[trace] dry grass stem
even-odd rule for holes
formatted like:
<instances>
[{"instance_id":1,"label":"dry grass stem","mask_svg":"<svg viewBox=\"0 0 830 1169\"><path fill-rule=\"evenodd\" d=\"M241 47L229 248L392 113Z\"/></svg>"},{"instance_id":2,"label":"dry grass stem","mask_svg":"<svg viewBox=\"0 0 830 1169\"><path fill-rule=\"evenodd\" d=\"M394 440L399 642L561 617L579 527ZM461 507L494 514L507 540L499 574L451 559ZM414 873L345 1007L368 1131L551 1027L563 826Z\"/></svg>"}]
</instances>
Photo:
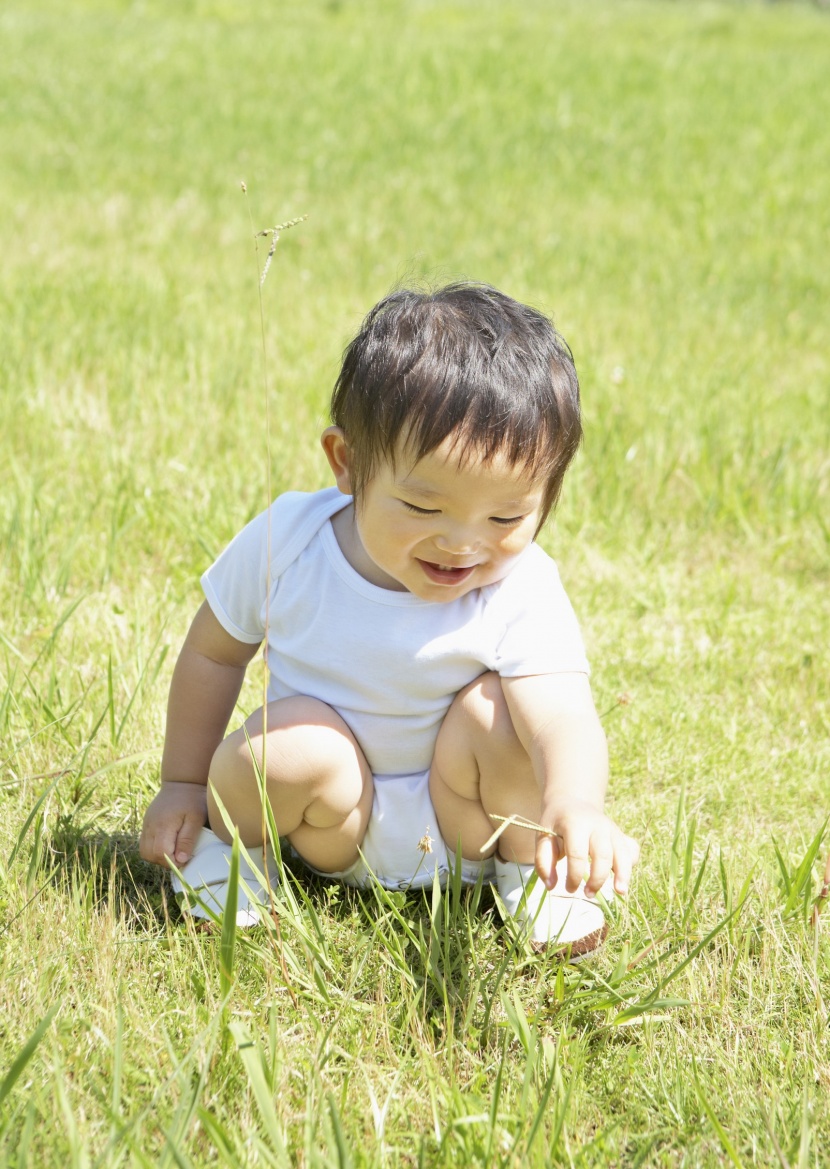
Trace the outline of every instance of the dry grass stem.
<instances>
[{"instance_id":1,"label":"dry grass stem","mask_svg":"<svg viewBox=\"0 0 830 1169\"><path fill-rule=\"evenodd\" d=\"M537 832L554 838L559 835L550 829L519 815L504 817L497 814L490 813L489 818L500 822L499 826L491 836L479 849L482 854L488 851L500 838L505 831L511 826L515 826Z\"/></svg>"},{"instance_id":2,"label":"dry grass stem","mask_svg":"<svg viewBox=\"0 0 830 1169\"><path fill-rule=\"evenodd\" d=\"M817 924L819 916L830 894L830 854L828 856L823 876L823 882L819 893L814 905L811 917L813 925Z\"/></svg>"},{"instance_id":3,"label":"dry grass stem","mask_svg":"<svg viewBox=\"0 0 830 1169\"><path fill-rule=\"evenodd\" d=\"M256 238L271 236L271 242L259 283L261 289L266 279L277 244L281 233L306 220L309 216L303 215L277 225L272 228L262 230L256 234Z\"/></svg>"}]
</instances>

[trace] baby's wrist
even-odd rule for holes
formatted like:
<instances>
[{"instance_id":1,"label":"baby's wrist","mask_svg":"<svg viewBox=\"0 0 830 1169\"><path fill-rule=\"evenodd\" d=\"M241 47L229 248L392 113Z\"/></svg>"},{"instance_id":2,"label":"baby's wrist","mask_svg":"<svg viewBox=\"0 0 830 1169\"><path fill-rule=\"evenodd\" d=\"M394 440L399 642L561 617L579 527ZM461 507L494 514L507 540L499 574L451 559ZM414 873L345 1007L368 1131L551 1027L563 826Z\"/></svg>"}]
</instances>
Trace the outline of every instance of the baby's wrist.
<instances>
[{"instance_id":1,"label":"baby's wrist","mask_svg":"<svg viewBox=\"0 0 830 1169\"><path fill-rule=\"evenodd\" d=\"M163 779L156 797L157 801L166 806L170 805L187 807L193 809L202 809L207 810L207 785L198 781Z\"/></svg>"},{"instance_id":2,"label":"baby's wrist","mask_svg":"<svg viewBox=\"0 0 830 1169\"><path fill-rule=\"evenodd\" d=\"M550 826L556 831L557 824L575 815L604 815L604 802L600 799L593 800L582 797L566 797L559 796L554 799L543 802L541 822L546 827Z\"/></svg>"}]
</instances>

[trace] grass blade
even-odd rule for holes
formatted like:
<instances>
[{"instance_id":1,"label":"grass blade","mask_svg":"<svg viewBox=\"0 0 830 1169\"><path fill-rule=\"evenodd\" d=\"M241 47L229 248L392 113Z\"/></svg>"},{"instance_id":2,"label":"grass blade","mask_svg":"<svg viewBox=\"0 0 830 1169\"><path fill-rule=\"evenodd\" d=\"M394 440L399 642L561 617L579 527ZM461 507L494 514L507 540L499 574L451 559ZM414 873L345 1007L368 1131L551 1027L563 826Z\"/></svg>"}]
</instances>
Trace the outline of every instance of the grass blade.
<instances>
[{"instance_id":1,"label":"grass blade","mask_svg":"<svg viewBox=\"0 0 830 1169\"><path fill-rule=\"evenodd\" d=\"M229 1029L235 1041L250 1083L264 1127L270 1137L274 1151L287 1163L288 1159L283 1134L277 1119L273 1096L268 1082L261 1049L258 1043L251 1038L241 1023L231 1021Z\"/></svg>"},{"instance_id":2,"label":"grass blade","mask_svg":"<svg viewBox=\"0 0 830 1169\"><path fill-rule=\"evenodd\" d=\"M743 1169L743 1164L725 1129L715 1113L699 1080L696 1061L692 1059L692 1066L697 1096L700 1104L718 1135L722 1148L736 1169Z\"/></svg>"},{"instance_id":3,"label":"grass blade","mask_svg":"<svg viewBox=\"0 0 830 1169\"><path fill-rule=\"evenodd\" d=\"M226 1001L232 986L235 955L237 922L237 907L239 880L239 833L235 830L233 842L227 887L226 901L222 917L220 948L220 989L222 997Z\"/></svg>"},{"instance_id":4,"label":"grass blade","mask_svg":"<svg viewBox=\"0 0 830 1169\"><path fill-rule=\"evenodd\" d=\"M61 1005L60 1001L53 1005L38 1025L13 1062L0 1085L0 1106L6 1098L29 1062L42 1039L51 1022Z\"/></svg>"},{"instance_id":5,"label":"grass blade","mask_svg":"<svg viewBox=\"0 0 830 1169\"><path fill-rule=\"evenodd\" d=\"M327 1096L332 1127L337 1151L337 1164L340 1169L352 1169L353 1164L350 1152L341 1123L339 1113L333 1094L329 1092Z\"/></svg>"}]
</instances>

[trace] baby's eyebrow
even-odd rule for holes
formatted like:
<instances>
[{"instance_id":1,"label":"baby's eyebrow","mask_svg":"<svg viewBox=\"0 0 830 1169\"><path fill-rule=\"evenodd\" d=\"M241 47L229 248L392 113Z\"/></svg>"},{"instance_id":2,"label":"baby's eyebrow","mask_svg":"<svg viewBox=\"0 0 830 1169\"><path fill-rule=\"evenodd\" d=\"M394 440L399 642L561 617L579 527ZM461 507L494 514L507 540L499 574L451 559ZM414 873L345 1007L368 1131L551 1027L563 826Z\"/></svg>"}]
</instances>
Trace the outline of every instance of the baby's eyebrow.
<instances>
[{"instance_id":1,"label":"baby's eyebrow","mask_svg":"<svg viewBox=\"0 0 830 1169\"><path fill-rule=\"evenodd\" d=\"M400 486L406 490L433 499L441 498L442 494L440 490L435 489L418 480L412 480L405 476L400 482Z\"/></svg>"},{"instance_id":2,"label":"baby's eyebrow","mask_svg":"<svg viewBox=\"0 0 830 1169\"><path fill-rule=\"evenodd\" d=\"M431 500L440 500L444 497L441 491L431 487L417 479L413 480L406 476L399 481L399 486L406 491ZM517 513L532 510L536 503L526 498L519 500L512 499L500 502L494 505L494 511L501 512L513 511Z\"/></svg>"}]
</instances>

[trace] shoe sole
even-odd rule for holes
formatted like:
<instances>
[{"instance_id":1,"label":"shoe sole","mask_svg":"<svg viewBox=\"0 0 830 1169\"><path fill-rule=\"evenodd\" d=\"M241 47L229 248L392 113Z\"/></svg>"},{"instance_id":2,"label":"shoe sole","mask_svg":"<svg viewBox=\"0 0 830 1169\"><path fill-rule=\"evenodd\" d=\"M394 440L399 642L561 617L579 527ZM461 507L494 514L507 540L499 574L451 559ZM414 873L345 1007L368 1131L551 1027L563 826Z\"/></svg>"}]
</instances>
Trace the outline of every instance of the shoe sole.
<instances>
[{"instance_id":1,"label":"shoe sole","mask_svg":"<svg viewBox=\"0 0 830 1169\"><path fill-rule=\"evenodd\" d=\"M530 942L531 949L537 953L549 953L554 957L559 957L570 962L575 963L582 961L596 952L606 940L609 932L609 926L606 922L602 927L575 941L563 946L556 943L534 941Z\"/></svg>"}]
</instances>

